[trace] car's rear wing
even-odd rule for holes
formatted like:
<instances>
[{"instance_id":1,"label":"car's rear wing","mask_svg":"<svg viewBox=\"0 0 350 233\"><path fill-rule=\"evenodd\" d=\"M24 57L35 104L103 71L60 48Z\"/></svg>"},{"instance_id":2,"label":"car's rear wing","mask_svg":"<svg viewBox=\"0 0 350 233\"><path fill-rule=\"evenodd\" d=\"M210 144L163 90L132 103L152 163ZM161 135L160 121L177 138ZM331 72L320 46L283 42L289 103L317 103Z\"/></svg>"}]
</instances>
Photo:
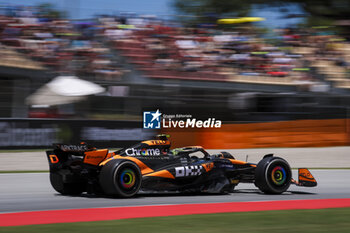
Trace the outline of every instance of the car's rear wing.
<instances>
[{"instance_id":1,"label":"car's rear wing","mask_svg":"<svg viewBox=\"0 0 350 233\"><path fill-rule=\"evenodd\" d=\"M314 187L317 186L317 182L316 180L311 173L307 168L299 168L298 171L298 181L292 179L292 183L298 186L310 187Z\"/></svg>"},{"instance_id":2,"label":"car's rear wing","mask_svg":"<svg viewBox=\"0 0 350 233\"><path fill-rule=\"evenodd\" d=\"M53 150L50 150L46 151L46 153L50 168L50 170L55 169L57 169L61 167L62 163L67 161L68 155L73 155L81 157L84 157L84 153L90 150L91 150L86 143L81 143L79 144L53 144Z\"/></svg>"}]
</instances>

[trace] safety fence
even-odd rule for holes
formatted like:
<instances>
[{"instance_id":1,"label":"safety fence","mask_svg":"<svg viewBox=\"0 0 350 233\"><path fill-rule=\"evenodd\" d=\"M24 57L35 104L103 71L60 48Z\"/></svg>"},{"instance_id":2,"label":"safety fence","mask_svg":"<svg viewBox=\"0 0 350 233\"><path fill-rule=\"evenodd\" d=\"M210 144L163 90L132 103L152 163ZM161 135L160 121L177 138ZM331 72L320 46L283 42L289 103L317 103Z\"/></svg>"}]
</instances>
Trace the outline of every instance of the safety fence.
<instances>
[{"instance_id":1,"label":"safety fence","mask_svg":"<svg viewBox=\"0 0 350 233\"><path fill-rule=\"evenodd\" d=\"M157 133L152 130L142 130L142 122L132 121L107 121L85 120L44 119L0 119L0 149L5 149L50 148L53 143L72 143L76 144L83 141L96 147L111 147L116 148L129 146L142 140L151 138Z\"/></svg>"},{"instance_id":2,"label":"safety fence","mask_svg":"<svg viewBox=\"0 0 350 233\"><path fill-rule=\"evenodd\" d=\"M234 124L223 124L220 129L177 129L163 131L166 133L171 134L172 138L173 146L197 145L201 145L205 148L210 149L221 149L279 147L314 147L337 146L345 146L350 145L350 140L349 127L350 119L332 119L330 120L301 120L273 122Z\"/></svg>"},{"instance_id":3,"label":"safety fence","mask_svg":"<svg viewBox=\"0 0 350 233\"><path fill-rule=\"evenodd\" d=\"M99 148L103 147L116 148L126 147L134 144L142 140L151 139L158 133L165 133L171 135L172 147L180 147L192 145L200 145L208 149L262 148L267 147L312 147L335 146L345 146L350 145L350 136L349 129L350 119L310 120L301 120L255 123L224 123L220 128L210 129L206 128L196 129L192 128L188 129L163 129L159 131L142 128L142 122L133 121L72 120L56 119L0 119L0 149L17 149L50 148L53 143L72 143L76 144L82 141Z\"/></svg>"}]
</instances>

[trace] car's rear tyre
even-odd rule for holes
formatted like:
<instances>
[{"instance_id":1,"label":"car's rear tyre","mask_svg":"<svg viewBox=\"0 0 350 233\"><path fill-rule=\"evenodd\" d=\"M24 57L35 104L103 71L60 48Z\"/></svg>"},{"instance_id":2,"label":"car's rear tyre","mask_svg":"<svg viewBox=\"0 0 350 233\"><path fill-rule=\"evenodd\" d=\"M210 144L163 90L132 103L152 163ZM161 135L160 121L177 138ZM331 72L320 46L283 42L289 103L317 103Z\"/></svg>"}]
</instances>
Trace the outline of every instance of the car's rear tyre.
<instances>
[{"instance_id":1,"label":"car's rear tyre","mask_svg":"<svg viewBox=\"0 0 350 233\"><path fill-rule=\"evenodd\" d=\"M115 195L121 197L131 197L137 194L141 186L142 177L141 176L141 172L138 166L134 162L126 160L120 160L112 160L107 163L102 169L99 177L99 181L103 191L109 195Z\"/></svg>"},{"instance_id":2,"label":"car's rear tyre","mask_svg":"<svg viewBox=\"0 0 350 233\"><path fill-rule=\"evenodd\" d=\"M229 193L233 193L234 192L237 185L236 184L232 184L231 186L230 184Z\"/></svg>"},{"instance_id":3,"label":"car's rear tyre","mask_svg":"<svg viewBox=\"0 0 350 233\"><path fill-rule=\"evenodd\" d=\"M62 170L60 171L54 172L50 172L50 181L53 188L58 192L64 195L78 195L85 191L85 184L82 182L64 182L65 178L63 177L72 176L72 174L70 174L69 170Z\"/></svg>"},{"instance_id":4,"label":"car's rear tyre","mask_svg":"<svg viewBox=\"0 0 350 233\"><path fill-rule=\"evenodd\" d=\"M85 191L86 191L86 182L79 175L74 172L74 169L77 170L81 169L82 159L78 158L72 159L71 157L69 160L67 155L65 161L60 168L50 169L50 181L53 188L58 192L64 195L78 195Z\"/></svg>"},{"instance_id":5,"label":"car's rear tyre","mask_svg":"<svg viewBox=\"0 0 350 233\"><path fill-rule=\"evenodd\" d=\"M277 157L268 157L261 160L258 164L255 171L255 185L263 192L269 194L280 194L286 191L289 187L291 182L292 172L290 167L288 163L284 159Z\"/></svg>"}]
</instances>

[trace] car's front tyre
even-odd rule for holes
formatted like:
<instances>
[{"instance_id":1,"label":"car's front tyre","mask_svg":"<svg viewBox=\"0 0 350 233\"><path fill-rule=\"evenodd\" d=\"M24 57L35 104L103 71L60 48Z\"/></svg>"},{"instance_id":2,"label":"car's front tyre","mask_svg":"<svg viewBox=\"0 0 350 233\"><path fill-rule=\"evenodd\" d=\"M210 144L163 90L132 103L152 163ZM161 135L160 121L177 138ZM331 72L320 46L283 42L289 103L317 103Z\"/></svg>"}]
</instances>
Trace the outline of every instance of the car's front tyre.
<instances>
[{"instance_id":1,"label":"car's front tyre","mask_svg":"<svg viewBox=\"0 0 350 233\"><path fill-rule=\"evenodd\" d=\"M292 172L288 162L281 158L277 157L268 157L261 160L258 164L255 171L255 185L263 192L269 194L280 194L286 191L289 187L291 183Z\"/></svg>"}]
</instances>

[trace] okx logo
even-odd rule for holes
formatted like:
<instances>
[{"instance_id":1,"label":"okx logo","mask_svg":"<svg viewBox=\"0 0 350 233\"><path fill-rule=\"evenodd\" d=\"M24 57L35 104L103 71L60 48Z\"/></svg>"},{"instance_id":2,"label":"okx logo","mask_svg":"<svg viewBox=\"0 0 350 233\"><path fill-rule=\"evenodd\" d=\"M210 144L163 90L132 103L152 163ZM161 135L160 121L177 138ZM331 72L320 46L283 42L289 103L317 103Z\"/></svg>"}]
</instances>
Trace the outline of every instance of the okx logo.
<instances>
[{"instance_id":1,"label":"okx logo","mask_svg":"<svg viewBox=\"0 0 350 233\"><path fill-rule=\"evenodd\" d=\"M153 112L143 112L143 128L148 129L160 129L161 127L161 120L160 118L161 114L158 109L157 111Z\"/></svg>"}]
</instances>

